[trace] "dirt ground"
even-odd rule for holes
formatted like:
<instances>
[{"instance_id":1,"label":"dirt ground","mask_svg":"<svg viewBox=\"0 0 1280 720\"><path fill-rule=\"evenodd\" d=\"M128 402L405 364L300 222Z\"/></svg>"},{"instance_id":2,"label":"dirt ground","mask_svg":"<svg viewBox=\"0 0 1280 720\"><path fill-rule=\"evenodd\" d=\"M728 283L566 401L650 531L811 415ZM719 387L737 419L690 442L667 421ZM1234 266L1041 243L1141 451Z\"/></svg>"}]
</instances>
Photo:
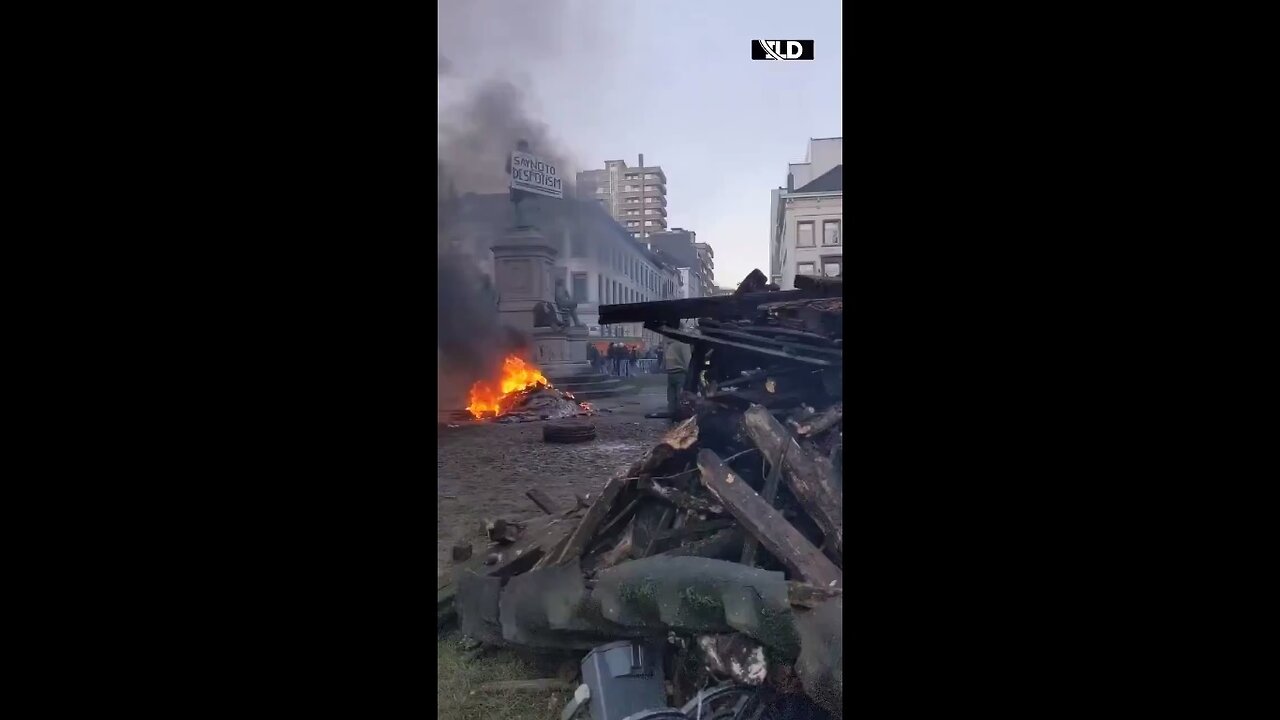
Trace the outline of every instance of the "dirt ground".
<instances>
[{"instance_id":1,"label":"dirt ground","mask_svg":"<svg viewBox=\"0 0 1280 720\"><path fill-rule=\"evenodd\" d=\"M574 494L596 493L612 473L634 461L660 438L670 426L666 420L643 418L644 414L665 407L665 387L655 383L630 396L602 399L592 404L604 412L590 420L596 426L597 440L579 444L553 444L542 441L542 422L506 424L482 423L461 423L455 428L441 428L438 432L437 466L438 502L437 572L440 576L448 566L451 546L460 539L470 541L476 554L485 550L482 522L487 518L527 519L544 514L524 495L528 489L539 488L565 508L573 507Z\"/></svg>"}]
</instances>

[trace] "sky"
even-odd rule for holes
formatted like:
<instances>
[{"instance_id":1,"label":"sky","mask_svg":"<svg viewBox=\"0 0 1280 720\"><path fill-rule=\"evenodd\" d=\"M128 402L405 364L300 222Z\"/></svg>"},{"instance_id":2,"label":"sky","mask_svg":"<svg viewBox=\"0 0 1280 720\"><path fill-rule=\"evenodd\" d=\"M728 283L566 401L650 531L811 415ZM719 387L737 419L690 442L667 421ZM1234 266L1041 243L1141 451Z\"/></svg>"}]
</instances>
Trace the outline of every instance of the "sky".
<instances>
[{"instance_id":1,"label":"sky","mask_svg":"<svg viewBox=\"0 0 1280 720\"><path fill-rule=\"evenodd\" d=\"M440 0L438 44L452 71L439 81L438 99L442 107L459 101L480 81L505 78L526 92L524 113L543 124L572 171L602 168L606 160L621 159L634 166L643 152L647 165L661 165L668 179L668 224L696 231L698 240L713 246L716 284L732 288L755 267L768 274L770 190L785 184L787 163L803 162L808 139L842 135L841 4L838 0L808 0L789 3L739 0ZM803 62L751 61L749 44L752 39L814 39L816 60Z\"/></svg>"}]
</instances>

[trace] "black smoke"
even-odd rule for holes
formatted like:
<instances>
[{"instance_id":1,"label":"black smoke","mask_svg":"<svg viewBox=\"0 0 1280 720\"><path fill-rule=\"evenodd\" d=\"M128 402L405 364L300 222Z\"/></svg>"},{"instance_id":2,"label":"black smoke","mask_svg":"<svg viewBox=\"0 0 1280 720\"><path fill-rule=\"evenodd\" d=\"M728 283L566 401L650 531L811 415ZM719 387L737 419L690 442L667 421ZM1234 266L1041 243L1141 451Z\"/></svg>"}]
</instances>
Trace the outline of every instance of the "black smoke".
<instances>
[{"instance_id":1,"label":"black smoke","mask_svg":"<svg viewBox=\"0 0 1280 720\"><path fill-rule=\"evenodd\" d=\"M554 162L561 169L566 195L572 197L572 157L548 126L532 110L526 90L529 80L521 75L532 61L556 63L566 28L579 21L583 5L572 12L566 0L531 2L445 0L438 4L438 69L440 112L438 119L438 359L441 369L438 379L442 407L459 407L458 396L477 379L494 377L505 354L528 347L528 340L499 323L489 248L501 230L491 229L494 238L470 236L460 209L460 197L468 193L503 194L508 192L507 160L519 140L528 142L533 153Z\"/></svg>"}]
</instances>

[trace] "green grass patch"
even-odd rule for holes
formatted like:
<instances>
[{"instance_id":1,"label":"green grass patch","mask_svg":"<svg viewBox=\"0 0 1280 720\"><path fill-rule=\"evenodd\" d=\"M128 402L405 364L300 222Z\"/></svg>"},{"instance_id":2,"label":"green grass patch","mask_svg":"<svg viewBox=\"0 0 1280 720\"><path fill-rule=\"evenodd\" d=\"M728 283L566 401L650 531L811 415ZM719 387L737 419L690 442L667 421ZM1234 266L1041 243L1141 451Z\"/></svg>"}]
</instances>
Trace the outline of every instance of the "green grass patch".
<instances>
[{"instance_id":1,"label":"green grass patch","mask_svg":"<svg viewBox=\"0 0 1280 720\"><path fill-rule=\"evenodd\" d=\"M509 650L493 649L473 659L467 657L459 646L459 634L455 631L439 638L437 652L438 720L558 720L561 711L571 698L571 693L561 691L542 693L481 691L478 686L484 682L555 677L557 666L563 660L523 657Z\"/></svg>"}]
</instances>

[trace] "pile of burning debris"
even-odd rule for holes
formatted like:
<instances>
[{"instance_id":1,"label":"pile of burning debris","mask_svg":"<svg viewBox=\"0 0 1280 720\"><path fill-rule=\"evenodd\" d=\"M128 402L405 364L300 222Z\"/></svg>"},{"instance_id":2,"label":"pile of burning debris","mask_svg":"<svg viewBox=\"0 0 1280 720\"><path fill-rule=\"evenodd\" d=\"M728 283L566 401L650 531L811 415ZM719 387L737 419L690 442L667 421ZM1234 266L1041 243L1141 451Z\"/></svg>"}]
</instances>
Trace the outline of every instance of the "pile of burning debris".
<instances>
[{"instance_id":1,"label":"pile of burning debris","mask_svg":"<svg viewBox=\"0 0 1280 720\"><path fill-rule=\"evenodd\" d=\"M618 696L589 686L601 680L587 670L590 659L620 639L646 649L661 682L654 717L720 718L841 717L842 665L842 302L840 282L799 277L800 290L780 292L767 287L756 270L735 295L602 307L601 323L645 322L647 328L693 347L683 420L657 445L572 508L560 508L537 489L527 494L547 516L522 524L495 521L488 530L494 545L485 554L468 560L469 548L456 548L454 575L438 593L439 626L456 620L465 634L485 645L591 652L583 662L584 688L575 702L590 703L593 720L637 714L599 707L595 695ZM681 329L679 319L698 318L697 328ZM636 649L630 662L634 671L644 654Z\"/></svg>"},{"instance_id":2,"label":"pile of burning debris","mask_svg":"<svg viewBox=\"0 0 1280 720\"><path fill-rule=\"evenodd\" d=\"M587 403L578 401L571 393L555 388L536 366L513 354L505 358L498 378L492 382L481 380L474 383L469 392L469 403L465 413L459 412L458 419L492 419L501 423L524 422L592 415L595 410Z\"/></svg>"}]
</instances>

